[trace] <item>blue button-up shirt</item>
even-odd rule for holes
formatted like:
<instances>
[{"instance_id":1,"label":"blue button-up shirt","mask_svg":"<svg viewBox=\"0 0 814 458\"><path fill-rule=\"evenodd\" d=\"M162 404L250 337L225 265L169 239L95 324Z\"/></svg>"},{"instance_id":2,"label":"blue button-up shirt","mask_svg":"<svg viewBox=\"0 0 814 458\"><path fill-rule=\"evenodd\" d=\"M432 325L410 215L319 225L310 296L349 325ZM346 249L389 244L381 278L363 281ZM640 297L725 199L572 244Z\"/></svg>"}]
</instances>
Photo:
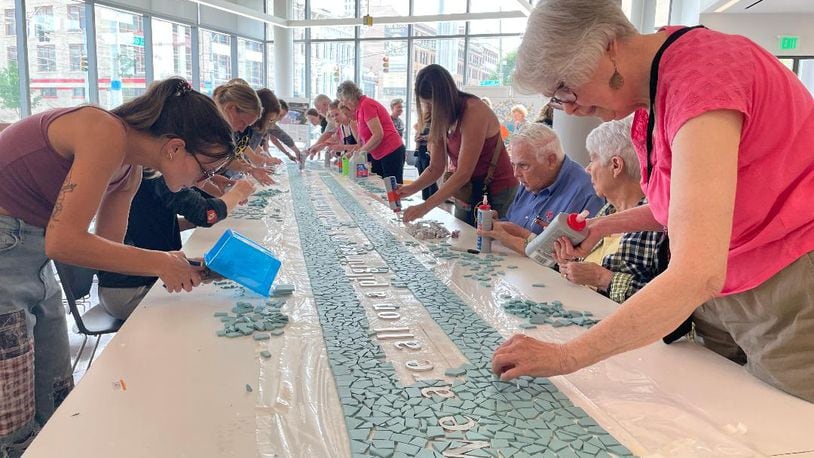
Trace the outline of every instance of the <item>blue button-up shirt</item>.
<instances>
[{"instance_id":1,"label":"blue button-up shirt","mask_svg":"<svg viewBox=\"0 0 814 458\"><path fill-rule=\"evenodd\" d=\"M506 215L505 219L537 234L541 233L548 224L561 212L572 213L578 213L586 209L590 211L590 215L594 216L604 206L605 201L596 195L590 180L589 174L576 162L565 156L564 162L554 183L536 193L529 192L524 187L520 187Z\"/></svg>"}]
</instances>

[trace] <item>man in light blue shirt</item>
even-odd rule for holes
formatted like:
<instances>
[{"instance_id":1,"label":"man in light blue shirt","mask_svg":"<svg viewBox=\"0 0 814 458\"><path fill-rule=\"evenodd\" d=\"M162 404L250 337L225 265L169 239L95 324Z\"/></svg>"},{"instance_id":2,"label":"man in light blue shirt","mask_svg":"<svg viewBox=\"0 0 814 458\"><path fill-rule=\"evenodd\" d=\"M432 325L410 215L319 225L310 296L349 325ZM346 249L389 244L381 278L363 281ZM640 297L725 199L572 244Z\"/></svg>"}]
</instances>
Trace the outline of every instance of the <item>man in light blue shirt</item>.
<instances>
[{"instance_id":1,"label":"man in light blue shirt","mask_svg":"<svg viewBox=\"0 0 814 458\"><path fill-rule=\"evenodd\" d=\"M534 123L526 126L522 131L511 138L510 155L515 174L521 185L503 221L496 221L491 235L506 246L521 254L525 254L526 240L533 234L539 234L560 213L578 213L587 209L593 217L603 206L605 202L595 194L589 174L579 165L565 155L555 132L544 124Z\"/></svg>"}]
</instances>

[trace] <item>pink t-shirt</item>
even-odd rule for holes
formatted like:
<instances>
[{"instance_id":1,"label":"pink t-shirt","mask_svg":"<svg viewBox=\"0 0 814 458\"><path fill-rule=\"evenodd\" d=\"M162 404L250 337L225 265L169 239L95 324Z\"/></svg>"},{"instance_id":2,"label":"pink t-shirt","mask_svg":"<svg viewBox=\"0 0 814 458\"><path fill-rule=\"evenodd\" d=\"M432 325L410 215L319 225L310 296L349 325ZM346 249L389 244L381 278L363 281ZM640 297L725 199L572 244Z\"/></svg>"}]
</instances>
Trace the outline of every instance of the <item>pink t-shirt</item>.
<instances>
[{"instance_id":1,"label":"pink t-shirt","mask_svg":"<svg viewBox=\"0 0 814 458\"><path fill-rule=\"evenodd\" d=\"M374 159L379 160L388 155L394 152L401 146L403 146L403 142L395 127L388 111L382 104L366 96L362 96L359 100L356 112L356 116L358 133L364 143L368 142L373 135L366 122L374 118L378 118L382 127L383 137L379 145L371 151L369 151Z\"/></svg>"},{"instance_id":2,"label":"pink t-shirt","mask_svg":"<svg viewBox=\"0 0 814 458\"><path fill-rule=\"evenodd\" d=\"M664 52L660 65L655 108L657 117L653 137L653 174L648 183L646 139L648 112L642 109L635 113L632 136L642 167L642 184L655 219L667 227L669 214L672 141L681 127L689 120L706 112L723 109L738 111L744 115L738 162L738 171L732 235L729 250L726 280L721 295L727 295L749 290L759 285L814 248L814 204L810 201L814 195L814 99L798 78L769 53L745 37L725 34L705 29L688 31ZM679 27L667 27L671 34Z\"/></svg>"}]
</instances>

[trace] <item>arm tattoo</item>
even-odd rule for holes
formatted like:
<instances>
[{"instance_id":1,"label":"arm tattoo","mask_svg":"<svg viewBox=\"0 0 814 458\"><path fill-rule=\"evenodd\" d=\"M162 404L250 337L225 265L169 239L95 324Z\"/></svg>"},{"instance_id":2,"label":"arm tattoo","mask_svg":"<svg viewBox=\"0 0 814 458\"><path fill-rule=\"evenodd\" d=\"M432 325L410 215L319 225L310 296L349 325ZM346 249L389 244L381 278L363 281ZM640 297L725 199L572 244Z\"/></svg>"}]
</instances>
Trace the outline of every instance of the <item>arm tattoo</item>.
<instances>
[{"instance_id":1,"label":"arm tattoo","mask_svg":"<svg viewBox=\"0 0 814 458\"><path fill-rule=\"evenodd\" d=\"M73 192L77 185L71 181L71 176L70 171L67 176L65 184L61 188L56 200L54 206L52 213L50 226L52 226L54 222L59 222L62 212L64 208L63 205L66 193Z\"/></svg>"}]
</instances>

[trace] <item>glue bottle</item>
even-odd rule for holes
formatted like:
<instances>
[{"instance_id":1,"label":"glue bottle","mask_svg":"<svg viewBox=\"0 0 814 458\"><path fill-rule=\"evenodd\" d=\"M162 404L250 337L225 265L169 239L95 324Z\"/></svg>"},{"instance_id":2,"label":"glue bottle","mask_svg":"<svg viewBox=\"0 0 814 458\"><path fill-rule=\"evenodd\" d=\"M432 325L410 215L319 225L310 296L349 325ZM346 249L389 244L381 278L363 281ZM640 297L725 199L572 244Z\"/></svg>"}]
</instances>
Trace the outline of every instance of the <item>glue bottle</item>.
<instances>
[{"instance_id":1,"label":"glue bottle","mask_svg":"<svg viewBox=\"0 0 814 458\"><path fill-rule=\"evenodd\" d=\"M349 176L349 160L348 156L343 154L342 159L342 174L346 176Z\"/></svg>"},{"instance_id":2,"label":"glue bottle","mask_svg":"<svg viewBox=\"0 0 814 458\"><path fill-rule=\"evenodd\" d=\"M368 165L365 158L360 151L356 151L353 156L354 165L352 169L352 173L355 173L355 179L363 179L369 177L369 172Z\"/></svg>"},{"instance_id":3,"label":"glue bottle","mask_svg":"<svg viewBox=\"0 0 814 458\"><path fill-rule=\"evenodd\" d=\"M391 209L395 212L401 212L401 205L400 198L397 191L398 185L395 176L384 177L384 182L388 203Z\"/></svg>"},{"instance_id":4,"label":"glue bottle","mask_svg":"<svg viewBox=\"0 0 814 458\"><path fill-rule=\"evenodd\" d=\"M556 261L554 257L554 243L564 236L568 238L573 245L577 245L583 241L587 235L586 220L589 214L588 210L585 210L579 214L573 213L561 213L546 227L544 231L533 239L526 247L525 252L527 256L542 265L551 267L555 265Z\"/></svg>"},{"instance_id":5,"label":"glue bottle","mask_svg":"<svg viewBox=\"0 0 814 458\"><path fill-rule=\"evenodd\" d=\"M489 206L487 195L484 194L482 203L477 208L477 228L482 231L491 231L493 228L493 214L490 205ZM477 235L477 249L482 253L491 253L491 244L492 238L487 236Z\"/></svg>"}]
</instances>

